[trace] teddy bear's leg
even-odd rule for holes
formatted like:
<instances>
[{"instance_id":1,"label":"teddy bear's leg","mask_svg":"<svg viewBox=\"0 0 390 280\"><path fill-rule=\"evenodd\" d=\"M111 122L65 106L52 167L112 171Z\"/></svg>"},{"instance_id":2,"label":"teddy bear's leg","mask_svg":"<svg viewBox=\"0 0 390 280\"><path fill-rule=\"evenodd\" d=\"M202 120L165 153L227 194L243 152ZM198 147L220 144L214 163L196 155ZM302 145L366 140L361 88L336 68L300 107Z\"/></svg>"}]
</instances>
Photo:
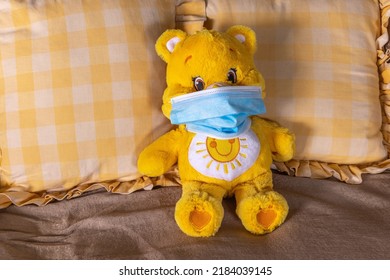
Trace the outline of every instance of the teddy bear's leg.
<instances>
[{"instance_id":1,"label":"teddy bear's leg","mask_svg":"<svg viewBox=\"0 0 390 280\"><path fill-rule=\"evenodd\" d=\"M271 232L277 227L283 223L288 213L288 204L282 195L272 190L273 189L272 182L272 174L270 172L260 176L253 180L239 185L234 191L237 204L236 212L247 230L255 234L263 234Z\"/></svg>"},{"instance_id":2,"label":"teddy bear's leg","mask_svg":"<svg viewBox=\"0 0 390 280\"><path fill-rule=\"evenodd\" d=\"M176 205L175 214L175 219L178 225L183 232L190 236L197 237L206 237L214 235L218 230L221 224L224 215L224 211L222 205L222 200L226 192L227 191L217 185L194 181L183 182L183 191L182 196Z\"/></svg>"}]
</instances>

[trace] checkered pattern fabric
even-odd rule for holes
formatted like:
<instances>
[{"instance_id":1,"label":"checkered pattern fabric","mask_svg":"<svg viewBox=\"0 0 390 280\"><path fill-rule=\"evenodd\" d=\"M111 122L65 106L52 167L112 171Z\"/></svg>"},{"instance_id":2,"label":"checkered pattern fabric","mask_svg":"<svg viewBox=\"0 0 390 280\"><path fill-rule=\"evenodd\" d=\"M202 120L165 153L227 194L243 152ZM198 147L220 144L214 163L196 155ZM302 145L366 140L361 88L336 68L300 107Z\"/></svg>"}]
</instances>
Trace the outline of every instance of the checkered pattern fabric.
<instances>
[{"instance_id":1,"label":"checkered pattern fabric","mask_svg":"<svg viewBox=\"0 0 390 280\"><path fill-rule=\"evenodd\" d=\"M258 50L255 58L257 67L265 77L267 95L266 102L267 112L266 117L273 119L290 128L296 135L297 151L294 160L286 165L284 170L289 171L294 170L299 175L318 177L327 177L332 175L350 182L361 182L359 171L354 170L342 171L340 165L364 165L376 163L384 160L388 157L381 132L382 120L375 42L379 32L379 5L378 1L356 0L327 0L321 1L299 0L252 0L238 1L208 0L206 9L208 20L204 26L222 31L235 24L242 24L250 26L256 31L258 42Z\"/></svg>"},{"instance_id":2,"label":"checkered pattern fabric","mask_svg":"<svg viewBox=\"0 0 390 280\"><path fill-rule=\"evenodd\" d=\"M2 0L0 4L0 111L1 185L8 186L7 191L59 191L69 189L77 185L118 179L129 180L138 178L136 163L138 154L145 145L170 127L161 112L161 96L165 86L165 66L154 52L154 44L159 35L168 28L174 28L175 0L114 0L30 1Z\"/></svg>"}]
</instances>

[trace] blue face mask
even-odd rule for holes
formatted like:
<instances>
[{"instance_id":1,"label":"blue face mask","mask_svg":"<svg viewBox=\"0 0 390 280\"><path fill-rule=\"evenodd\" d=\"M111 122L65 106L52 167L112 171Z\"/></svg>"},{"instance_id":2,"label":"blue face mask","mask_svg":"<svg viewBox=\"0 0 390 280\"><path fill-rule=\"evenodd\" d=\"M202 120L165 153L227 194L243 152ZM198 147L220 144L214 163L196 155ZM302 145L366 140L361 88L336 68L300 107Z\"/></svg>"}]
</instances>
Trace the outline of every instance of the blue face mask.
<instances>
[{"instance_id":1,"label":"blue face mask","mask_svg":"<svg viewBox=\"0 0 390 280\"><path fill-rule=\"evenodd\" d=\"M229 139L234 138L250 129L251 122L249 116L266 113L265 106L262 97L260 87L250 86L228 86L209 89L188 94L177 97L171 99L172 109L170 117L172 124L185 124L188 131L204 134L219 139Z\"/></svg>"}]
</instances>

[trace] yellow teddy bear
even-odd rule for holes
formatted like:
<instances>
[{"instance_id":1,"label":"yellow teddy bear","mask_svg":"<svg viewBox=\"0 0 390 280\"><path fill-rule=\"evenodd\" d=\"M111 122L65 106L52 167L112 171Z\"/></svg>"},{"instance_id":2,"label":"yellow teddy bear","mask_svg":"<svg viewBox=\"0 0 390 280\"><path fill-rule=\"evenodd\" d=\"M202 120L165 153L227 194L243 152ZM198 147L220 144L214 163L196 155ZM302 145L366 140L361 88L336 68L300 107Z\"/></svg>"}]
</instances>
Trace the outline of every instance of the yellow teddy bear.
<instances>
[{"instance_id":1,"label":"yellow teddy bear","mask_svg":"<svg viewBox=\"0 0 390 280\"><path fill-rule=\"evenodd\" d=\"M286 161L292 158L294 150L294 136L286 129L274 122L255 116L265 112L263 100L265 93L264 79L255 67L253 57L256 50L256 37L253 30L244 26L233 26L224 33L204 29L191 36L180 30L166 30L156 42L156 51L167 64L167 87L164 93L162 111L178 127L162 136L143 150L139 157L138 166L140 172L150 177L161 176L177 163L182 183L182 196L176 205L175 218L178 225L183 232L191 236L206 237L214 235L220 227L224 214L222 199L226 196L236 196L236 212L246 229L255 234L264 234L272 231L285 221L288 211L288 205L283 196L273 190L271 167L272 160Z\"/></svg>"}]
</instances>

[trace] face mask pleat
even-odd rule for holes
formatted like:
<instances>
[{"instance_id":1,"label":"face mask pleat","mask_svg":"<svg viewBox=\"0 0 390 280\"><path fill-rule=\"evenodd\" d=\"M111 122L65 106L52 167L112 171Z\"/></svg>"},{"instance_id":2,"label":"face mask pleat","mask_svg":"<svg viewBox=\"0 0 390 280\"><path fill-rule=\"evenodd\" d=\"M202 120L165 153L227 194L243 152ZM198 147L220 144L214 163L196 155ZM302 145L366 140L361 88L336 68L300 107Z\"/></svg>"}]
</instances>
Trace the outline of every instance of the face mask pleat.
<instances>
[{"instance_id":1,"label":"face mask pleat","mask_svg":"<svg viewBox=\"0 0 390 280\"><path fill-rule=\"evenodd\" d=\"M171 119L172 124L186 124L189 131L206 134L220 138L224 138L235 137L247 129L250 122L249 116L265 113L265 108L263 100L261 96L261 88L250 86L238 86L236 87L227 87L215 88L198 92L192 93L174 98L171 101L172 104Z\"/></svg>"}]
</instances>

